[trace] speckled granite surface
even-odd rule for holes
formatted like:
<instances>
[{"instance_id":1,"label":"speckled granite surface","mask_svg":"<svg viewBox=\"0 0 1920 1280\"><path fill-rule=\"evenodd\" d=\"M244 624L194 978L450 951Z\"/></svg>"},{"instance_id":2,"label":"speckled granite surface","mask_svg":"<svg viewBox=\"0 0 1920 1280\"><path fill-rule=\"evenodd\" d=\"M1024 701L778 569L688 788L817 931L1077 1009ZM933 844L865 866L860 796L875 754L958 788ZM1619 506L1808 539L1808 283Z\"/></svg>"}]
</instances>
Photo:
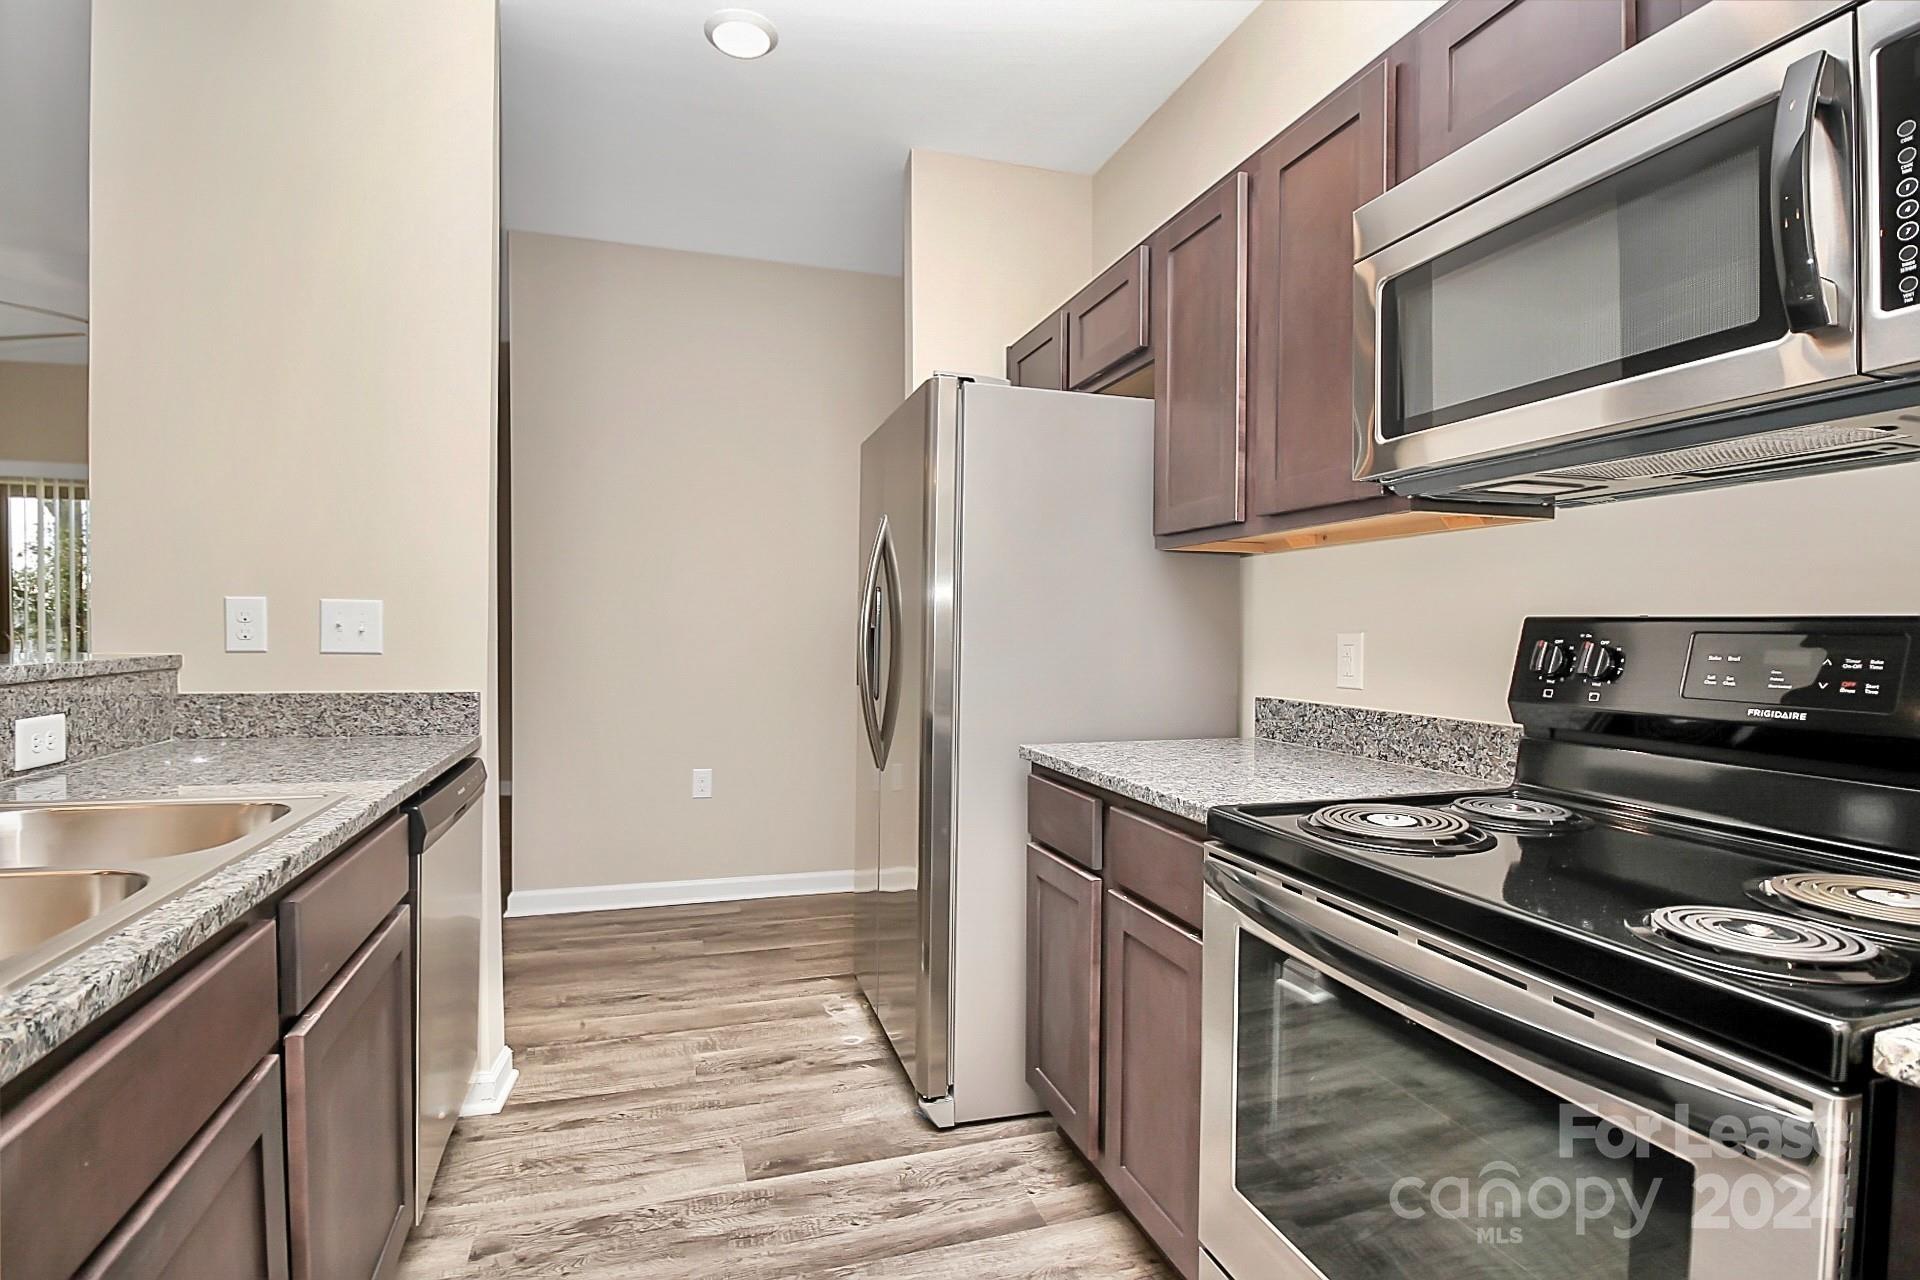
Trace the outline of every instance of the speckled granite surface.
<instances>
[{"instance_id":1,"label":"speckled granite surface","mask_svg":"<svg viewBox=\"0 0 1920 1280\"><path fill-rule=\"evenodd\" d=\"M1920 1087L1920 1023L1877 1033L1873 1043L1873 1066L1880 1074L1910 1086Z\"/></svg>"},{"instance_id":2,"label":"speckled granite surface","mask_svg":"<svg viewBox=\"0 0 1920 1280\"><path fill-rule=\"evenodd\" d=\"M1503 787L1506 780L1398 765L1368 758L1257 738L1023 745L1020 756L1027 761L1200 823L1205 821L1208 809L1223 804L1347 799Z\"/></svg>"},{"instance_id":3,"label":"speckled granite surface","mask_svg":"<svg viewBox=\"0 0 1920 1280\"><path fill-rule=\"evenodd\" d=\"M0 785L0 801L109 799L147 797L336 795L340 798L324 811L134 922L0 998L0 1084L10 1079L166 969L170 964L393 810L406 797L478 747L477 736L456 734L366 738L176 741L129 751L86 764L44 771Z\"/></svg>"},{"instance_id":4,"label":"speckled granite surface","mask_svg":"<svg viewBox=\"0 0 1920 1280\"><path fill-rule=\"evenodd\" d=\"M1255 698L1255 736L1394 763L1506 779L1514 772L1521 732L1518 726L1276 698Z\"/></svg>"},{"instance_id":5,"label":"speckled granite surface","mask_svg":"<svg viewBox=\"0 0 1920 1280\"><path fill-rule=\"evenodd\" d=\"M178 670L182 663L180 655L89 655L76 658L49 661L23 658L0 660L0 686L57 679L163 670Z\"/></svg>"},{"instance_id":6,"label":"speckled granite surface","mask_svg":"<svg viewBox=\"0 0 1920 1280\"><path fill-rule=\"evenodd\" d=\"M477 734L480 730L480 695L476 692L322 692L180 694L175 710L175 733L182 738L340 737L411 734Z\"/></svg>"},{"instance_id":7,"label":"speckled granite surface","mask_svg":"<svg viewBox=\"0 0 1920 1280\"><path fill-rule=\"evenodd\" d=\"M14 721L23 717L60 712L67 716L67 757L71 764L173 737L178 659L96 659L85 663L36 664L42 678L0 681L0 778L12 772ZM17 676L25 667L6 668Z\"/></svg>"}]
</instances>

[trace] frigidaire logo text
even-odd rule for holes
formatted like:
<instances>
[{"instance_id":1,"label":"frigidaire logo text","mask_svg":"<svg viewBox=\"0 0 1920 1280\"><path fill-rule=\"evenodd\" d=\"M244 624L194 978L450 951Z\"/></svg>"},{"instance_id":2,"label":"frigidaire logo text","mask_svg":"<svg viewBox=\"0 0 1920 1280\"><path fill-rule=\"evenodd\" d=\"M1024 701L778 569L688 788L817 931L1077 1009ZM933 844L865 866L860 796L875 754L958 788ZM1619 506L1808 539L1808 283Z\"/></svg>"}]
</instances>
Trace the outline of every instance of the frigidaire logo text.
<instances>
[{"instance_id":1,"label":"frigidaire logo text","mask_svg":"<svg viewBox=\"0 0 1920 1280\"><path fill-rule=\"evenodd\" d=\"M1745 714L1754 717L1796 721L1808 721L1808 714L1804 711L1782 710L1774 708L1756 707L1750 707Z\"/></svg>"}]
</instances>

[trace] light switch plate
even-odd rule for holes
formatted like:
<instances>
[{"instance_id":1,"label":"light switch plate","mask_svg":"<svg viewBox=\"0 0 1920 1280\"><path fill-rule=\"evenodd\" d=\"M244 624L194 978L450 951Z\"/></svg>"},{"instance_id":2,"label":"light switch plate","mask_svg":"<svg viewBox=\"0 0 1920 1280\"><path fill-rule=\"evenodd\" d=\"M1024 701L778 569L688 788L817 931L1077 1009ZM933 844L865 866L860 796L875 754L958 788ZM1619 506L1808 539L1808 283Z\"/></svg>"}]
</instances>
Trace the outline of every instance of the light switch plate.
<instances>
[{"instance_id":1,"label":"light switch plate","mask_svg":"<svg viewBox=\"0 0 1920 1280\"><path fill-rule=\"evenodd\" d=\"M348 654L378 654L383 652L383 600L322 599L320 603L320 652L325 653Z\"/></svg>"},{"instance_id":2,"label":"light switch plate","mask_svg":"<svg viewBox=\"0 0 1920 1280\"><path fill-rule=\"evenodd\" d=\"M61 713L14 720L14 771L23 771L63 762L67 755L66 716Z\"/></svg>"},{"instance_id":3,"label":"light switch plate","mask_svg":"<svg viewBox=\"0 0 1920 1280\"><path fill-rule=\"evenodd\" d=\"M1364 689L1365 633L1338 633L1336 639L1336 688Z\"/></svg>"},{"instance_id":4,"label":"light switch plate","mask_svg":"<svg viewBox=\"0 0 1920 1280\"><path fill-rule=\"evenodd\" d=\"M267 599L263 597L249 597L227 596L225 600L225 648L227 652L264 652L268 650L267 615Z\"/></svg>"}]
</instances>

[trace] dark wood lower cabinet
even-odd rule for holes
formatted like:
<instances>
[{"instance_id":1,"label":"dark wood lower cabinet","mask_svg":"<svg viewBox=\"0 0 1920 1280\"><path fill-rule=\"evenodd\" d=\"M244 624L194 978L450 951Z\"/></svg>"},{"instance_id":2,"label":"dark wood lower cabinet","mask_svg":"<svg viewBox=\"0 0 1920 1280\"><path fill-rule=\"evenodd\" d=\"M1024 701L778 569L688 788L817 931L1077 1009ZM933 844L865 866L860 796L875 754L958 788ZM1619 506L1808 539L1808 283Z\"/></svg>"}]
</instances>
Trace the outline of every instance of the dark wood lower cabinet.
<instances>
[{"instance_id":1,"label":"dark wood lower cabinet","mask_svg":"<svg viewBox=\"0 0 1920 1280\"><path fill-rule=\"evenodd\" d=\"M411 918L403 905L352 957L285 1037L287 1168L292 1280L381 1280L394 1274L413 1217L413 1091Z\"/></svg>"},{"instance_id":2,"label":"dark wood lower cabinet","mask_svg":"<svg viewBox=\"0 0 1920 1280\"><path fill-rule=\"evenodd\" d=\"M1090 1159L1097 1159L1100 1142L1100 970L1102 883L1099 877L1036 845L1028 845L1027 940L1028 995L1026 1028L1028 1080L1069 1139Z\"/></svg>"},{"instance_id":3,"label":"dark wood lower cabinet","mask_svg":"<svg viewBox=\"0 0 1920 1280\"><path fill-rule=\"evenodd\" d=\"M1108 892L1105 909L1105 1113L1101 1172L1119 1199L1186 1278L1198 1275L1198 1231L1202 946L1198 937L1123 895Z\"/></svg>"},{"instance_id":4,"label":"dark wood lower cabinet","mask_svg":"<svg viewBox=\"0 0 1920 1280\"><path fill-rule=\"evenodd\" d=\"M285 1280L288 1273L287 1207L282 1130L282 1074L280 1058L273 1055L259 1065L77 1275L83 1280Z\"/></svg>"}]
</instances>

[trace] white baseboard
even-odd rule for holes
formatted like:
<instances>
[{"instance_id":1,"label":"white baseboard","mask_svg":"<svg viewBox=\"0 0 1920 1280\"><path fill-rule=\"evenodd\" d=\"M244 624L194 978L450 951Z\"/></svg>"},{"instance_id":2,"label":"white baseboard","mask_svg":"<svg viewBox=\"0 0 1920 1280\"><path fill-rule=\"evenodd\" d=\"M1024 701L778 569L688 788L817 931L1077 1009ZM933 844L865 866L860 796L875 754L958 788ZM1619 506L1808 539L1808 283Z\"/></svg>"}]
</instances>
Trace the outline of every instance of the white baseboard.
<instances>
[{"instance_id":1,"label":"white baseboard","mask_svg":"<svg viewBox=\"0 0 1920 1280\"><path fill-rule=\"evenodd\" d=\"M502 1110L518 1077L518 1071L514 1068L511 1048L504 1045L491 1066L472 1075L468 1092L460 1111L462 1117L498 1114Z\"/></svg>"},{"instance_id":2,"label":"white baseboard","mask_svg":"<svg viewBox=\"0 0 1920 1280\"><path fill-rule=\"evenodd\" d=\"M848 870L778 875L751 876L574 887L554 889L516 889L509 895L506 917L518 917L730 901L760 898L852 892L855 887L853 871Z\"/></svg>"}]
</instances>

